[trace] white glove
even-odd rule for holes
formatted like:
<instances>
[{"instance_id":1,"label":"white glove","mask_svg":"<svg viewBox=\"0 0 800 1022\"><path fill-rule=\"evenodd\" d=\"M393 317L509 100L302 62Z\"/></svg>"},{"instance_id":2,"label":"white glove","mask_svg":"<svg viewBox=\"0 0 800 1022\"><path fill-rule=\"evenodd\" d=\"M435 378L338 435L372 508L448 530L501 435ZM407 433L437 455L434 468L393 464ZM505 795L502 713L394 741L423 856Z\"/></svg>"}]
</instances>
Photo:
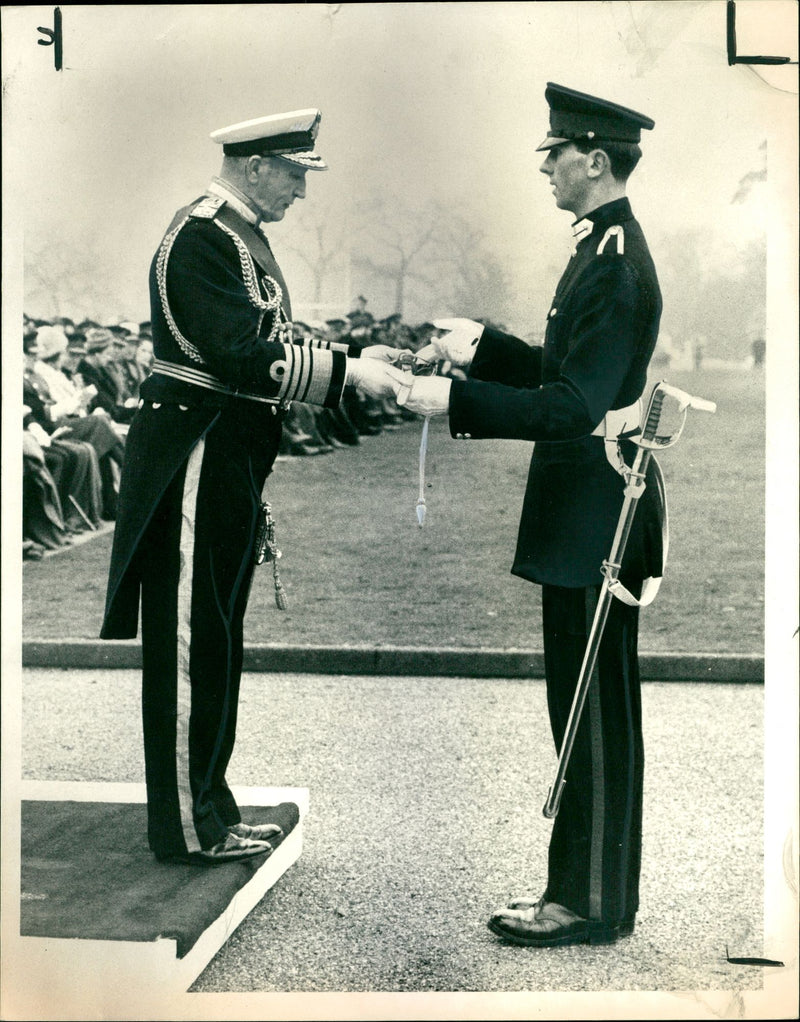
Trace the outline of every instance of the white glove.
<instances>
[{"instance_id":1,"label":"white glove","mask_svg":"<svg viewBox=\"0 0 800 1022\"><path fill-rule=\"evenodd\" d=\"M347 358L347 370L345 384L354 386L363 393L371 397L378 398L395 395L396 387L395 380L388 374L393 370L389 364L377 358L361 358Z\"/></svg>"},{"instance_id":2,"label":"white glove","mask_svg":"<svg viewBox=\"0 0 800 1022\"><path fill-rule=\"evenodd\" d=\"M392 346L380 344L375 344L361 348L360 359L377 359L384 362L394 362L399 354L399 350Z\"/></svg>"},{"instance_id":3,"label":"white glove","mask_svg":"<svg viewBox=\"0 0 800 1022\"><path fill-rule=\"evenodd\" d=\"M458 367L469 367L473 359L476 347L484 331L484 325L468 319L434 319L433 324L437 329L449 331L443 337L432 338L430 343L417 352L418 358L428 361L448 361Z\"/></svg>"},{"instance_id":4,"label":"white glove","mask_svg":"<svg viewBox=\"0 0 800 1022\"><path fill-rule=\"evenodd\" d=\"M413 376L415 375L394 368L387 370L396 381L395 392L397 404L412 412L426 417L432 415L444 414L448 412L451 380L443 377Z\"/></svg>"}]
</instances>

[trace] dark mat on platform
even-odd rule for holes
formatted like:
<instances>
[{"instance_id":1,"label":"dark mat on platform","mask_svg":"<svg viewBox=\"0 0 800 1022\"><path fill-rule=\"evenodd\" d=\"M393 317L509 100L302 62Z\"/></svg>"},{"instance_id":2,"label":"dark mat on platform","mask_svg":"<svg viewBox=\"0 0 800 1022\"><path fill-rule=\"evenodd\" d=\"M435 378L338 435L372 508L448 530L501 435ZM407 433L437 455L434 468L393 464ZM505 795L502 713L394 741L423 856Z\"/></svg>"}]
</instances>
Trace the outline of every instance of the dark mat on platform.
<instances>
[{"instance_id":1,"label":"dark mat on platform","mask_svg":"<svg viewBox=\"0 0 800 1022\"><path fill-rule=\"evenodd\" d=\"M56 801L23 801L22 808L21 873L21 936L151 942L162 936L177 940L177 958L182 958L267 860L262 856L214 867L199 865L158 863L148 848L146 834L146 808L145 804ZM287 836L299 820L299 811L292 802L273 807L242 807L242 820L247 823L277 822Z\"/></svg>"}]
</instances>

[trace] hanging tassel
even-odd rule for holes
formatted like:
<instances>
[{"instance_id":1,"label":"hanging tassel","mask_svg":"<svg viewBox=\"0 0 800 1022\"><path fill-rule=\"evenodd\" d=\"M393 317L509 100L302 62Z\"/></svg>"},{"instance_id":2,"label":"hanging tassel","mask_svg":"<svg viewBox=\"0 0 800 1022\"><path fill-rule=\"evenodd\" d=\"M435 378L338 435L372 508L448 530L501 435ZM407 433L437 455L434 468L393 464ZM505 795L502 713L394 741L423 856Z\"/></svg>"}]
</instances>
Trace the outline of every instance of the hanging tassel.
<instances>
[{"instance_id":1,"label":"hanging tassel","mask_svg":"<svg viewBox=\"0 0 800 1022\"><path fill-rule=\"evenodd\" d=\"M288 606L288 602L285 589L280 579L277 564L277 558L281 556L280 551L277 551L277 555L273 560L273 576L275 592L275 597L276 605L279 610L285 611Z\"/></svg>"},{"instance_id":2,"label":"hanging tassel","mask_svg":"<svg viewBox=\"0 0 800 1022\"><path fill-rule=\"evenodd\" d=\"M428 440L428 435L430 418L429 416L424 419L420 446L419 461L419 494L416 506L418 525L421 529L424 524L426 512L425 489L425 464Z\"/></svg>"},{"instance_id":3,"label":"hanging tassel","mask_svg":"<svg viewBox=\"0 0 800 1022\"><path fill-rule=\"evenodd\" d=\"M275 542L275 523L271 511L271 505L267 502L262 502L260 506L260 520L255 551L255 562L258 566L266 561L272 563L272 567L276 607L280 610L286 610L288 606L287 594L279 576L278 561L282 555Z\"/></svg>"}]
</instances>

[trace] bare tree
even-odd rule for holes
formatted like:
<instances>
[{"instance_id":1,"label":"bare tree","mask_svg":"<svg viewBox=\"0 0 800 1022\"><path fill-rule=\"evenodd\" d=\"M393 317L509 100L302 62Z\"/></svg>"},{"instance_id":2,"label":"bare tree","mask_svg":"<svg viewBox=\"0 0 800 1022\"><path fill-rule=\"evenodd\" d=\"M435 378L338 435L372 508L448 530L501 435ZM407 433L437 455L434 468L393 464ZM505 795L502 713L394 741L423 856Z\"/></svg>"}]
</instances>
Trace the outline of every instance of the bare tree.
<instances>
[{"instance_id":1,"label":"bare tree","mask_svg":"<svg viewBox=\"0 0 800 1022\"><path fill-rule=\"evenodd\" d=\"M95 317L110 314L109 301L112 291L104 261L98 254L90 238L84 240L81 245L57 248L46 242L27 241L24 256L24 307L31 315L36 310L48 318L65 315L77 318L87 315Z\"/></svg>"},{"instance_id":2,"label":"bare tree","mask_svg":"<svg viewBox=\"0 0 800 1022\"><path fill-rule=\"evenodd\" d=\"M501 323L507 319L511 310L507 272L487 245L483 229L474 225L463 215L453 213L442 207L440 211L440 222L443 226L438 238L438 279L447 285L447 298L450 308L459 315Z\"/></svg>"},{"instance_id":3,"label":"bare tree","mask_svg":"<svg viewBox=\"0 0 800 1022\"><path fill-rule=\"evenodd\" d=\"M341 272L350 255L351 234L348 215L338 211L314 208L313 214L305 209L296 215L292 232L284 242L284 246L296 254L311 273L313 302L317 304L322 302L326 284L336 272Z\"/></svg>"},{"instance_id":4,"label":"bare tree","mask_svg":"<svg viewBox=\"0 0 800 1022\"><path fill-rule=\"evenodd\" d=\"M406 318L410 310L430 309L429 315L453 313L502 321L509 315L509 286L506 272L486 242L484 232L461 213L438 201L418 205L374 193L368 200L356 208L314 206L299 213L282 245L296 255L311 277L310 289L314 303L321 303L337 281L341 290L343 273L349 286L348 270L352 270L358 290L391 305L394 312Z\"/></svg>"},{"instance_id":5,"label":"bare tree","mask_svg":"<svg viewBox=\"0 0 800 1022\"><path fill-rule=\"evenodd\" d=\"M402 316L405 310L409 281L428 289L435 283L435 273L432 265L436 256L436 243L444 228L440 207L430 203L418 210L406 204L396 203L391 210L385 200L375 195L361 210L357 231L353 244L353 264L356 269L391 283L394 295L394 312Z\"/></svg>"}]
</instances>

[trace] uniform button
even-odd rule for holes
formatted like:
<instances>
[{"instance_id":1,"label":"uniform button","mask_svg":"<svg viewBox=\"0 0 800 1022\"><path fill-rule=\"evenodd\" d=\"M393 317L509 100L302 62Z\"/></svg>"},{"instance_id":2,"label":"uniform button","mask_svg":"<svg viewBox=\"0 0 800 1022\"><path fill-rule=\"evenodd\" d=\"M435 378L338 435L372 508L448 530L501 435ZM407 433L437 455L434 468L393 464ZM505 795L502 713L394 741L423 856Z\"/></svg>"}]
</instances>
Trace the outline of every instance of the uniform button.
<instances>
[{"instance_id":1,"label":"uniform button","mask_svg":"<svg viewBox=\"0 0 800 1022\"><path fill-rule=\"evenodd\" d=\"M186 411L188 407L189 406L179 405L179 409L183 411Z\"/></svg>"},{"instance_id":2,"label":"uniform button","mask_svg":"<svg viewBox=\"0 0 800 1022\"><path fill-rule=\"evenodd\" d=\"M154 402L152 405L153 409L157 409L161 407L161 403L159 401L158 403Z\"/></svg>"},{"instance_id":3,"label":"uniform button","mask_svg":"<svg viewBox=\"0 0 800 1022\"><path fill-rule=\"evenodd\" d=\"M465 439L470 439L472 438L470 433L465 433L464 436Z\"/></svg>"},{"instance_id":4,"label":"uniform button","mask_svg":"<svg viewBox=\"0 0 800 1022\"><path fill-rule=\"evenodd\" d=\"M457 433L456 436L457 439L463 439L464 437L462 433Z\"/></svg>"},{"instance_id":5,"label":"uniform button","mask_svg":"<svg viewBox=\"0 0 800 1022\"><path fill-rule=\"evenodd\" d=\"M557 314L557 308L553 307L550 311L549 315L551 318Z\"/></svg>"}]
</instances>

